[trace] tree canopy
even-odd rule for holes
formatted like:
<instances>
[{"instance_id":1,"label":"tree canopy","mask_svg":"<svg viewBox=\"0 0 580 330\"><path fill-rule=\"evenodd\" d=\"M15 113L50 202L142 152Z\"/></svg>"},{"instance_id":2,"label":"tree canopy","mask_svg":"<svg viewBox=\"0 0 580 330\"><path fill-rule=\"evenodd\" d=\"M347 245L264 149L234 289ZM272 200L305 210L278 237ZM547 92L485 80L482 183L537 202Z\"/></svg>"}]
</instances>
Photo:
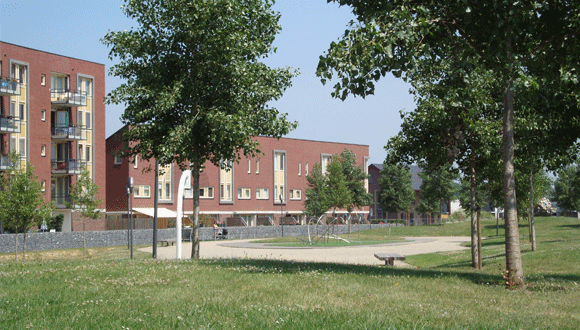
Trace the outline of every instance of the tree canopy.
<instances>
[{"instance_id":1,"label":"tree canopy","mask_svg":"<svg viewBox=\"0 0 580 330\"><path fill-rule=\"evenodd\" d=\"M402 212L407 212L410 210L412 203L415 199L415 192L412 185L412 176L408 166L396 161L392 149L388 154L383 164L383 168L380 173L379 182L380 189L378 198L383 210L391 213Z\"/></svg>"},{"instance_id":2,"label":"tree canopy","mask_svg":"<svg viewBox=\"0 0 580 330\"><path fill-rule=\"evenodd\" d=\"M387 1L377 0L327 0L352 7L358 22L353 22L340 41L332 43L327 53L321 56L317 72L324 83L336 76L339 80L334 87L333 96L344 99L350 94L365 97L374 93L376 81L390 72L405 79L412 79L412 73L420 63L430 62L433 67L456 53L478 60L471 63L498 76L497 93L503 109L502 132L503 186L505 221L507 284L511 287L523 287L524 279L519 240L514 165L514 105L522 100L514 92L514 83L520 77L527 76L526 81L530 86L550 91L552 95L533 111L560 118L560 122L579 126L578 93L579 51L578 32L580 28L580 6L578 1L495 1L491 2L455 0L450 1L418 0ZM568 136L562 140L569 144L577 140L580 133L578 129L560 131Z\"/></svg>"}]
</instances>

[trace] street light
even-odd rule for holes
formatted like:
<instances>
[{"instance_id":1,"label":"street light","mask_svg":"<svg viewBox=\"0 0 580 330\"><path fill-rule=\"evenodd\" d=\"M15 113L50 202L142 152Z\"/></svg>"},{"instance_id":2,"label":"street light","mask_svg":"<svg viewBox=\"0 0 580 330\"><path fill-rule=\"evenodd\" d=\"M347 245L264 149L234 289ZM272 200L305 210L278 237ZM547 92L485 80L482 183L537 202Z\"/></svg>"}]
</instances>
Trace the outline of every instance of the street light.
<instances>
[{"instance_id":1,"label":"street light","mask_svg":"<svg viewBox=\"0 0 580 330\"><path fill-rule=\"evenodd\" d=\"M128 219L129 225L129 229L128 234L128 236L130 231L130 258L133 259L133 225L132 208L133 186L133 179L132 177L128 177L126 190L128 195L129 201Z\"/></svg>"}]
</instances>

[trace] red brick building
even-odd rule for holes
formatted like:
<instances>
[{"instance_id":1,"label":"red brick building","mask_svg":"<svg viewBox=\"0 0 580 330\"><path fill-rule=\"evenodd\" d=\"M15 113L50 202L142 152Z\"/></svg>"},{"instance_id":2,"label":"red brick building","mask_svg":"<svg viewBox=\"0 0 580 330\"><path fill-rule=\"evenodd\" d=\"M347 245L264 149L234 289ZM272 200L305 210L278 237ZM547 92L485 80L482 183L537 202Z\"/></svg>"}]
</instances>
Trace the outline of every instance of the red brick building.
<instances>
[{"instance_id":1,"label":"red brick building","mask_svg":"<svg viewBox=\"0 0 580 330\"><path fill-rule=\"evenodd\" d=\"M4 171L10 167L9 155L11 151L19 152L21 166L31 163L42 185L46 201L54 201L56 208L55 213L62 213L65 217L62 231L73 231L82 230L77 212L66 207L65 202L70 199L70 188L83 169L87 168L95 183L100 187L98 198L105 201L105 107L103 102L105 94L105 74L104 65L23 47L0 41L0 105L0 171ZM105 223L104 219L93 221L87 221L87 230L104 230Z\"/></svg>"},{"instance_id":2,"label":"red brick building","mask_svg":"<svg viewBox=\"0 0 580 330\"><path fill-rule=\"evenodd\" d=\"M228 225L244 225L253 226L267 223L279 225L281 215L293 217L301 222L305 220L304 212L305 191L308 187L306 178L315 163L327 164L333 155L342 153L346 148L356 154L357 164L366 170L368 166L369 147L365 145L348 144L285 138L277 139L265 137L255 137L264 155L259 158L243 158L228 171L220 168L208 162L200 175L200 212ZM124 128L107 138L107 215L109 219L121 219L125 217L128 209L128 198L126 190L127 177L133 177L135 187L132 200L132 207L137 217L150 218L153 213L154 199L154 173L142 171L154 164L138 160L136 162L114 156L124 147L121 137ZM158 218L175 218L177 188L182 172L175 164L165 169L157 184L159 196ZM184 207L186 215L191 215L193 211L192 195L189 191L185 198ZM362 211L368 214L368 207Z\"/></svg>"}]
</instances>

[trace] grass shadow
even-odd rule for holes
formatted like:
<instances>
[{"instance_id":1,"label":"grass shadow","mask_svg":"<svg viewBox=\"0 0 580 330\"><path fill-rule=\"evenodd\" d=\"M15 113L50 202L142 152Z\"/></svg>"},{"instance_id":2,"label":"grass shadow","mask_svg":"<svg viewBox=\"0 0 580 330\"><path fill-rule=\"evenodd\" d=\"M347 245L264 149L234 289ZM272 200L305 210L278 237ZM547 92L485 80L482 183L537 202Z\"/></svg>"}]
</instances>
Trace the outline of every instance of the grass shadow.
<instances>
[{"instance_id":1,"label":"grass shadow","mask_svg":"<svg viewBox=\"0 0 580 330\"><path fill-rule=\"evenodd\" d=\"M280 260L246 259L222 259L211 261L223 263L223 266L233 267L241 269L249 273L271 273L269 272L296 274L311 271L323 271L341 274L349 274L371 276L405 276L419 278L426 278L439 279L443 277L456 278L462 278L476 284L503 285L504 279L499 275L494 275L472 272L461 272L447 271L439 269L420 269L398 268L383 266L376 266L354 265L329 263L311 262L300 262ZM460 262L456 267L464 267L469 266L469 263Z\"/></svg>"},{"instance_id":2,"label":"grass shadow","mask_svg":"<svg viewBox=\"0 0 580 330\"><path fill-rule=\"evenodd\" d=\"M580 229L580 224L575 224L573 225L563 225L557 226L560 228L565 228Z\"/></svg>"}]
</instances>

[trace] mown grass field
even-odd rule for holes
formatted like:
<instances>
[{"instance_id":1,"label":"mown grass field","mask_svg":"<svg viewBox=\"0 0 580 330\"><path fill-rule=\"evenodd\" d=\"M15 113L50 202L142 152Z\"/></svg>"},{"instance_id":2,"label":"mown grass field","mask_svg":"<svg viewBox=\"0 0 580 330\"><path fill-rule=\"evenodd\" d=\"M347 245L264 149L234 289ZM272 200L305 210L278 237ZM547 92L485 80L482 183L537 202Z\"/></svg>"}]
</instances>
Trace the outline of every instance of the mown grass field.
<instances>
[{"instance_id":1,"label":"mown grass field","mask_svg":"<svg viewBox=\"0 0 580 330\"><path fill-rule=\"evenodd\" d=\"M528 289L521 291L506 290L502 276L505 261L502 236L495 236L495 222L484 222L483 235L489 238L483 243L484 269L480 271L470 269L470 252L434 254L407 257L407 261L418 269L400 269L381 266L356 266L316 263L250 260L162 261L152 260L148 254L137 252L135 260L129 260L127 247L91 249L86 258L76 250L28 253L29 260L16 262L9 256L0 257L0 329L273 329L537 329L578 329L580 321L580 220L567 218L542 218L536 220L538 251L531 252L529 243L522 242L522 256ZM469 235L469 223L426 227L392 228L391 237L450 235ZM387 237L386 229L368 231L367 235ZM528 228L522 222L521 233L527 235Z\"/></svg>"}]
</instances>

